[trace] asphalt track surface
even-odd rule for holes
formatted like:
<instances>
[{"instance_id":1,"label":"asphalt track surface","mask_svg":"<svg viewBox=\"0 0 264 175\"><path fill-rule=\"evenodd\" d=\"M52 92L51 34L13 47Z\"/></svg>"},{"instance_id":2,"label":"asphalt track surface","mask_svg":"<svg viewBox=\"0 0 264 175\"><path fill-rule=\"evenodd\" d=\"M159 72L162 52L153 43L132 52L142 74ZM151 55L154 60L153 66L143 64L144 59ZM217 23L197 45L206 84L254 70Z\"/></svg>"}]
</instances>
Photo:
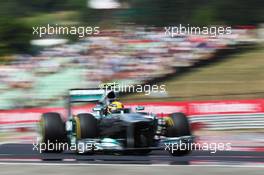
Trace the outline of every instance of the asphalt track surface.
<instances>
[{"instance_id":1,"label":"asphalt track surface","mask_svg":"<svg viewBox=\"0 0 264 175\"><path fill-rule=\"evenodd\" d=\"M106 164L159 164L182 165L189 165L194 163L192 162L205 162L210 163L217 162L221 164L226 163L238 164L241 163L264 163L264 152L230 151L218 151L214 154L207 151L194 151L190 154L186 156L180 157L175 157L171 156L168 152L164 151L152 151L149 155L145 156L137 155L120 155L106 154L84 155L78 155L73 152L55 153L44 153L40 154L38 150L33 150L33 144L2 144L0 147L0 162L7 161L7 160L11 161L16 160L33 161L52 162L73 162L90 163L97 164L95 163Z\"/></svg>"},{"instance_id":2,"label":"asphalt track surface","mask_svg":"<svg viewBox=\"0 0 264 175\"><path fill-rule=\"evenodd\" d=\"M147 156L125 155L102 154L90 155L77 155L73 152L55 153L49 153L41 154L37 151L33 151L33 144L2 144L0 147L0 175L4 174L8 175L13 174L39 174L73 174L75 173L108 175L139 174L186 174L209 175L227 174L254 175L263 175L264 169L264 152L228 151L219 151L214 154L206 151L194 151L189 155L182 157L174 157L165 151L153 151Z\"/></svg>"},{"instance_id":3,"label":"asphalt track surface","mask_svg":"<svg viewBox=\"0 0 264 175\"><path fill-rule=\"evenodd\" d=\"M188 166L176 165L172 166L164 165L118 165L87 165L81 164L77 165L61 164L63 165L51 164L40 165L32 164L34 165L24 164L5 164L0 166L1 175L45 175L49 174L64 175L83 174L92 175L139 175L161 175L159 174L168 175L229 175L263 175L264 167L253 167L225 166Z\"/></svg>"}]
</instances>

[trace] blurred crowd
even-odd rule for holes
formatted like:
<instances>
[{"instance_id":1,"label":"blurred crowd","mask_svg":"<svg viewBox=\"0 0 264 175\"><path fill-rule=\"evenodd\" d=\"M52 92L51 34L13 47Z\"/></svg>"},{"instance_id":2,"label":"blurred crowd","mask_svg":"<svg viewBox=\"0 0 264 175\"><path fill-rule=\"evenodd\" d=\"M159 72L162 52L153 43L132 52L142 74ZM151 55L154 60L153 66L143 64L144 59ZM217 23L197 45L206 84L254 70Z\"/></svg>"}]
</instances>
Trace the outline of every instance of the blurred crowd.
<instances>
[{"instance_id":1,"label":"blurred crowd","mask_svg":"<svg viewBox=\"0 0 264 175\"><path fill-rule=\"evenodd\" d=\"M238 45L251 44L256 42L253 30L241 29L233 30L231 35L227 35L215 37L203 36L181 36L172 38L164 34L164 30L160 28L139 28L102 31L100 36L85 38L73 43L66 43L44 48L36 55L13 55L11 60L6 64L0 66L0 109L4 109L20 107L28 107L44 105L56 105L55 100L62 100L67 90L71 88L85 88L98 86L100 83L114 81L119 83L134 84L142 84L158 78L166 77L177 73L180 68L193 66L201 61L213 59L219 50L236 48Z\"/></svg>"}]
</instances>

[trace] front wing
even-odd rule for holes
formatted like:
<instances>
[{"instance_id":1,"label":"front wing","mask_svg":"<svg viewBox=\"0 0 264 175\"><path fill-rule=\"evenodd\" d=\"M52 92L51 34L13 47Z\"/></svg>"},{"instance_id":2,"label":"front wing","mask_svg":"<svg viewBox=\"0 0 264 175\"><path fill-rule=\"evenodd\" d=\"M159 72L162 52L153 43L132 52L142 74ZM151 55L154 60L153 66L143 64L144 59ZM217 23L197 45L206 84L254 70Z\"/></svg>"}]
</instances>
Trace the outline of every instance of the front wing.
<instances>
[{"instance_id":1,"label":"front wing","mask_svg":"<svg viewBox=\"0 0 264 175\"><path fill-rule=\"evenodd\" d=\"M195 137L193 136L183 136L179 137L167 137L156 140L154 146L150 147L132 148L128 148L123 145L124 141L124 139L113 139L109 138L99 139L88 139L90 138L79 140L77 143L78 147L78 151L79 153L98 152L102 151L119 152L133 150L147 150L145 149L152 150L168 150L173 148L174 150L177 145L178 148L184 144L187 145L187 144L192 145L190 144L194 142Z\"/></svg>"}]
</instances>

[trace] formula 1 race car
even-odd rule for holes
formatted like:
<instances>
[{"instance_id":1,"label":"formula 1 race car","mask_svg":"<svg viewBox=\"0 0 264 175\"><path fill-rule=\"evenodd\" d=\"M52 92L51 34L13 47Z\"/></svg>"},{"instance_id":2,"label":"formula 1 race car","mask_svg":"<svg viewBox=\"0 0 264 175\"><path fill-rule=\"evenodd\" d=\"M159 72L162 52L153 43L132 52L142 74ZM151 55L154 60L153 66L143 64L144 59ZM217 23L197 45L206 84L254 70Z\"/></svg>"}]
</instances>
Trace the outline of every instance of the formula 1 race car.
<instances>
[{"instance_id":1,"label":"formula 1 race car","mask_svg":"<svg viewBox=\"0 0 264 175\"><path fill-rule=\"evenodd\" d=\"M167 150L174 156L182 156L187 154L191 151L187 147L180 149L179 144L188 144L193 143L194 139L192 135L187 117L182 113L174 113L166 117L159 117L155 114L143 112L145 107L139 105L134 112L129 108L120 108L114 111L109 112L107 108L111 101L111 100L116 98L116 92L105 89L93 88L95 89L73 89L69 91L68 106L68 117L65 123L59 113L51 112L42 114L40 123L41 143L46 144L54 143L62 145L58 149L50 151L46 146L44 152L60 152L64 150L62 147L66 144L70 146L76 145L76 152L80 154L83 153L92 154L98 152L117 152L129 154L147 154L153 150ZM85 113L73 114L72 105L74 103L80 103L78 102L95 103L96 104L91 113ZM177 150L175 147L177 144Z\"/></svg>"}]
</instances>

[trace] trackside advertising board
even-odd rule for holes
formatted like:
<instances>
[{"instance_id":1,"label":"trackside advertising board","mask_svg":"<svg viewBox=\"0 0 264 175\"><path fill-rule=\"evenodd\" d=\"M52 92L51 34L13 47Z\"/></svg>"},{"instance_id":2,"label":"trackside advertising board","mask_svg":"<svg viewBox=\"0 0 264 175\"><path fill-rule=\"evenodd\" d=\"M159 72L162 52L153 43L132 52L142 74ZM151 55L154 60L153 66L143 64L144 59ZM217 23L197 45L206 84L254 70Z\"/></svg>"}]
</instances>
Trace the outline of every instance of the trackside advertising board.
<instances>
[{"instance_id":1,"label":"trackside advertising board","mask_svg":"<svg viewBox=\"0 0 264 175\"><path fill-rule=\"evenodd\" d=\"M145 112L151 112L157 114L161 116L175 112L182 112L189 116L195 117L196 115L223 114L258 113L264 113L264 99L258 99L254 100L243 100L209 101L203 101L181 102L149 102L129 103L125 103L125 107L130 107L134 109L137 106L145 106ZM0 122L1 126L5 125L16 124L21 124L34 123L38 122L41 114L47 112L56 112L60 113L64 117L66 117L66 109L62 108L42 108L24 109L4 110L0 111ZM73 113L90 112L94 105L89 104L89 105L78 106L73 108Z\"/></svg>"}]
</instances>

